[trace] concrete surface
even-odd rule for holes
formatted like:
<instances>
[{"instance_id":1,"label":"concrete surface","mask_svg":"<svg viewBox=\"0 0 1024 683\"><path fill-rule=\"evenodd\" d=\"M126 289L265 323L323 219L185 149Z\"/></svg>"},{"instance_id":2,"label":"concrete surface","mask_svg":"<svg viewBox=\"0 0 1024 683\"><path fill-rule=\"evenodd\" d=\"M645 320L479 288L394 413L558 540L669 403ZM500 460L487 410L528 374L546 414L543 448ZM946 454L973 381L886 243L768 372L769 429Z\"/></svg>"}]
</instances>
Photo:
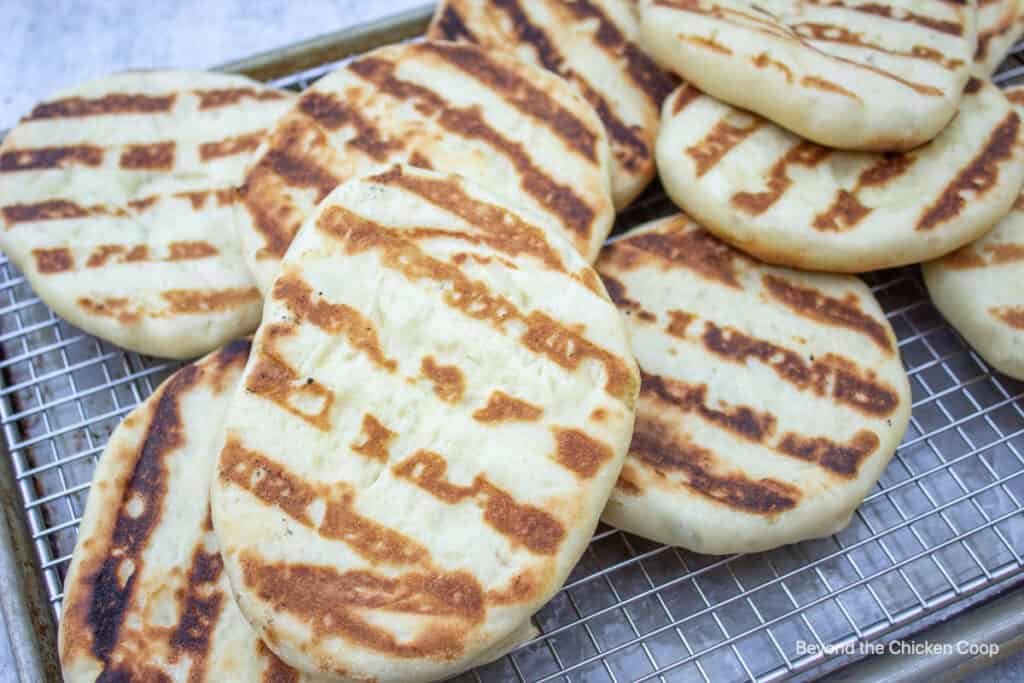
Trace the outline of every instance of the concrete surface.
<instances>
[{"instance_id":1,"label":"concrete surface","mask_svg":"<svg viewBox=\"0 0 1024 683\"><path fill-rule=\"evenodd\" d=\"M0 14L4 21L4 40L0 41L0 131L10 127L38 101L52 93L83 80L126 68L185 67L208 67L341 28L422 5L425 0L185 0L149 3L124 0L91 1L85 0L0 0ZM1018 654L966 679L970 683L1024 682L1024 654ZM0 681L14 681L5 624L0 623Z\"/></svg>"}]
</instances>

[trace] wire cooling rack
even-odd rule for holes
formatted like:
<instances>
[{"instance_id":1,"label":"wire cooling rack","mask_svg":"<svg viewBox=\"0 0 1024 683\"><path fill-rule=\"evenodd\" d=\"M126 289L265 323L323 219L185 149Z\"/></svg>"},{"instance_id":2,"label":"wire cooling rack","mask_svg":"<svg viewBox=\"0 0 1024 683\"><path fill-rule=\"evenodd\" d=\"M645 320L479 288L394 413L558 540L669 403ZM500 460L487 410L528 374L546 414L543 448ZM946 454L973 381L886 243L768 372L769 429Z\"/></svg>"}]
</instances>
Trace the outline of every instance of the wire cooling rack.
<instances>
[{"instance_id":1,"label":"wire cooling rack","mask_svg":"<svg viewBox=\"0 0 1024 683\"><path fill-rule=\"evenodd\" d=\"M747 556L708 557L664 546L602 526L564 588L534 618L542 635L504 659L459 678L466 681L776 680L819 676L859 657L850 649L916 631L940 616L962 611L972 596L994 594L1024 583L1024 430L1024 385L992 372L940 316L929 300L916 267L874 273L866 277L895 329L913 390L913 415L909 431L892 462L847 529L832 537ZM0 418L25 517L48 598L58 619L66 572L96 461L115 425L179 365L126 352L82 333L53 314L36 296L15 267L0 258ZM619 217L617 231L669 213L674 209L656 186ZM302 90L334 64L279 79L277 85ZM1024 66L1005 68L997 80L1005 82L1024 74Z\"/></svg>"}]
</instances>

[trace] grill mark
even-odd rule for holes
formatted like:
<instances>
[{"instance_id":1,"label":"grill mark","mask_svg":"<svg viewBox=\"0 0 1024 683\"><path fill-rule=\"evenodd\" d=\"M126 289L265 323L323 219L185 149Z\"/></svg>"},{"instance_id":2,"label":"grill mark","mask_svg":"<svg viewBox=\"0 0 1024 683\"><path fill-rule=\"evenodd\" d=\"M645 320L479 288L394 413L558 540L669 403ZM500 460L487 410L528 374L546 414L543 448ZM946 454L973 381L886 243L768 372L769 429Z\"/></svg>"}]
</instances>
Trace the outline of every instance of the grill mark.
<instances>
[{"instance_id":1,"label":"grill mark","mask_svg":"<svg viewBox=\"0 0 1024 683\"><path fill-rule=\"evenodd\" d=\"M170 304L167 313L172 315L179 314L200 314L217 312L235 308L260 301L261 297L257 288L231 288L216 290L198 290L178 289L166 290L160 293L161 297Z\"/></svg>"},{"instance_id":2,"label":"grill mark","mask_svg":"<svg viewBox=\"0 0 1024 683\"><path fill-rule=\"evenodd\" d=\"M873 209L864 206L859 199L858 194L864 187L879 187L904 174L914 164L915 156L908 154L886 153L860 174L854 187L850 190L842 189L838 190L831 206L824 212L816 216L813 221L813 226L820 231L845 232L857 226Z\"/></svg>"},{"instance_id":3,"label":"grill mark","mask_svg":"<svg viewBox=\"0 0 1024 683\"><path fill-rule=\"evenodd\" d=\"M182 368L167 381L152 411L142 444L136 453L133 471L127 481L109 541L110 550L97 570L86 575L85 583L89 597L86 612L86 626L92 635L91 652L104 666L98 680L119 675L112 667L111 659L134 594L135 580L143 572L145 551L153 531L162 518L164 501L168 492L167 470L163 461L173 452L185 445L187 437L182 423L180 403L181 396L199 381L203 373L198 365L189 365ZM135 498L143 500L145 505L137 516L127 515L125 508L128 502ZM129 561L134 569L123 585L119 577Z\"/></svg>"},{"instance_id":4,"label":"grill mark","mask_svg":"<svg viewBox=\"0 0 1024 683\"><path fill-rule=\"evenodd\" d=\"M983 149L957 176L944 190L935 203L924 211L915 229L919 231L928 231L958 216L966 204L965 193L971 193L971 198L984 196L998 181L1000 163L1012 159L1014 147L1017 143L1020 125L1020 118L1016 112L1010 112L989 137Z\"/></svg>"},{"instance_id":5,"label":"grill mark","mask_svg":"<svg viewBox=\"0 0 1024 683\"><path fill-rule=\"evenodd\" d=\"M469 498L483 510L484 520L513 544L523 546L534 554L551 555L556 552L565 536L565 530L558 520L543 510L532 505L517 502L510 494L491 483L483 474L477 474L469 487L455 484L447 479L447 463L441 455L422 449L391 469L394 475L409 481L438 499L452 506Z\"/></svg>"},{"instance_id":6,"label":"grill mark","mask_svg":"<svg viewBox=\"0 0 1024 683\"><path fill-rule=\"evenodd\" d=\"M219 250L211 244L201 241L169 242L167 255L162 258L151 258L148 245L143 244L135 245L105 244L96 246L87 257L85 268L96 268L105 267L111 259L115 259L115 263L120 264L136 262L169 262L185 260L197 260L215 256L219 254Z\"/></svg>"},{"instance_id":7,"label":"grill mark","mask_svg":"<svg viewBox=\"0 0 1024 683\"><path fill-rule=\"evenodd\" d=\"M880 442L878 436L873 432L861 429L846 443L838 443L825 437L806 437L793 433L786 433L775 447L777 451L805 461L814 462L836 475L849 479L856 477L862 462L879 448Z\"/></svg>"},{"instance_id":8,"label":"grill mark","mask_svg":"<svg viewBox=\"0 0 1024 683\"><path fill-rule=\"evenodd\" d=\"M2 210L8 229L16 223L83 218L89 215L93 209L83 207L69 200L53 199L41 202L26 204L22 203L4 206Z\"/></svg>"},{"instance_id":9,"label":"grill mark","mask_svg":"<svg viewBox=\"0 0 1024 683\"><path fill-rule=\"evenodd\" d=\"M707 404L708 384L694 384L679 380L643 373L642 396L665 406L671 406L686 414L695 414L705 421L751 443L762 445L780 454L818 464L833 474L846 478L855 477L863 460L876 451L881 443L873 431L859 430L848 443L842 444L825 437L810 437L788 431L773 444L770 439L776 431L777 418L769 412L760 412L746 405L731 405L721 400L715 409ZM661 414L665 409L659 408Z\"/></svg>"},{"instance_id":10,"label":"grill mark","mask_svg":"<svg viewBox=\"0 0 1024 683\"><path fill-rule=\"evenodd\" d=\"M445 3L441 15L435 21L431 28L430 36L452 41L464 40L476 44L480 42L467 25L465 21L452 4Z\"/></svg>"},{"instance_id":11,"label":"grill mark","mask_svg":"<svg viewBox=\"0 0 1024 683\"><path fill-rule=\"evenodd\" d=\"M669 471L681 474L683 478L682 485L697 493L723 505L749 513L772 517L796 507L802 496L800 489L779 480L768 478L752 480L739 471L727 474L715 473L714 467L718 460L714 453L692 442L685 436L673 436L665 424L647 417L638 417L629 454L658 473ZM627 492L641 488L632 481L627 480L624 485Z\"/></svg>"},{"instance_id":12,"label":"grill mark","mask_svg":"<svg viewBox=\"0 0 1024 683\"><path fill-rule=\"evenodd\" d=\"M648 232L630 236L609 246L603 256L603 263L619 270L628 271L645 264L647 256L659 262L664 272L676 266L683 267L706 280L735 289L742 289L737 272L737 265L746 263L747 258L703 229L688 229L686 218L680 217L679 221L658 232Z\"/></svg>"},{"instance_id":13,"label":"grill mark","mask_svg":"<svg viewBox=\"0 0 1024 683\"><path fill-rule=\"evenodd\" d=\"M747 125L743 126L734 125L723 119L718 121L710 132L696 144L686 148L685 152L696 164L696 174L699 179L720 162L722 158L761 127L763 120L754 116Z\"/></svg>"},{"instance_id":14,"label":"grill mark","mask_svg":"<svg viewBox=\"0 0 1024 683\"><path fill-rule=\"evenodd\" d=\"M858 178L855 190L859 190L868 187L879 187L902 175L912 166L916 159L912 154L902 153L885 153L874 164L863 171Z\"/></svg>"},{"instance_id":15,"label":"grill mark","mask_svg":"<svg viewBox=\"0 0 1024 683\"><path fill-rule=\"evenodd\" d=\"M199 211L204 208L208 199L212 196L215 198L217 206L222 207L230 206L235 203L237 197L235 188L220 188L222 189L199 191L190 191L174 193L171 197L189 201L193 210Z\"/></svg>"},{"instance_id":16,"label":"grill mark","mask_svg":"<svg viewBox=\"0 0 1024 683\"><path fill-rule=\"evenodd\" d=\"M591 437L577 429L556 428L552 429L556 439L556 459L559 464L573 472L583 479L593 478L605 464L614 458L614 453L611 447L604 443Z\"/></svg>"},{"instance_id":17,"label":"grill mark","mask_svg":"<svg viewBox=\"0 0 1024 683\"><path fill-rule=\"evenodd\" d=\"M199 154L201 161L206 162L211 160L255 151L259 146L267 130L260 130L250 133L236 136L214 142L202 143L199 147Z\"/></svg>"},{"instance_id":18,"label":"grill mark","mask_svg":"<svg viewBox=\"0 0 1024 683\"><path fill-rule=\"evenodd\" d=\"M1024 244L1010 243L988 245L984 250L991 254L991 262L995 265L1001 265L1024 260Z\"/></svg>"},{"instance_id":19,"label":"grill mark","mask_svg":"<svg viewBox=\"0 0 1024 683\"><path fill-rule=\"evenodd\" d=\"M116 93L97 98L70 97L39 104L30 113L25 121L60 118L77 118L111 114L150 114L170 112L176 99L176 95L154 96L139 94L130 94Z\"/></svg>"},{"instance_id":20,"label":"grill mark","mask_svg":"<svg viewBox=\"0 0 1024 683\"><path fill-rule=\"evenodd\" d=\"M299 683L299 673L280 660L264 643L262 639L257 638L257 652L267 660L261 683Z\"/></svg>"},{"instance_id":21,"label":"grill mark","mask_svg":"<svg viewBox=\"0 0 1024 683\"><path fill-rule=\"evenodd\" d=\"M941 263L943 266L951 270L964 270L984 267L989 264L984 257L975 250L973 244L968 244L942 258Z\"/></svg>"},{"instance_id":22,"label":"grill mark","mask_svg":"<svg viewBox=\"0 0 1024 683\"><path fill-rule=\"evenodd\" d=\"M258 89L250 87L207 89L191 91L199 98L199 110L205 110L239 104L244 99L251 99L257 101L274 101L284 99L286 94L277 90L267 89Z\"/></svg>"},{"instance_id":23,"label":"grill mark","mask_svg":"<svg viewBox=\"0 0 1024 683\"><path fill-rule=\"evenodd\" d=\"M457 365L439 365L432 356L422 358L421 367L421 373L434 385L433 390L436 396L444 402L455 404L461 400L465 390L465 380Z\"/></svg>"},{"instance_id":24,"label":"grill mark","mask_svg":"<svg viewBox=\"0 0 1024 683\"><path fill-rule=\"evenodd\" d=\"M385 138L380 130L355 107L339 100L334 94L311 91L304 94L300 99L298 105L299 110L328 130L335 131L346 126L352 127L356 134L346 144L364 153L375 161L385 162L391 154L402 151L405 146L403 141Z\"/></svg>"},{"instance_id":25,"label":"grill mark","mask_svg":"<svg viewBox=\"0 0 1024 683\"><path fill-rule=\"evenodd\" d=\"M705 420L748 441L760 443L775 432L776 418L772 413L760 412L747 405L726 406L721 400L717 409L708 405L707 394L708 384L694 384L642 372L641 396L654 399L678 409L684 413L695 413Z\"/></svg>"},{"instance_id":26,"label":"grill mark","mask_svg":"<svg viewBox=\"0 0 1024 683\"><path fill-rule=\"evenodd\" d=\"M68 271L74 269L74 262L72 254L68 248L60 247L61 248L43 249L36 249L32 250L36 265L36 269L43 274L53 274Z\"/></svg>"},{"instance_id":27,"label":"grill mark","mask_svg":"<svg viewBox=\"0 0 1024 683\"><path fill-rule=\"evenodd\" d=\"M842 300L824 294L812 287L804 287L775 275L767 274L762 277L762 283L771 297L798 315L828 325L845 328L868 337L878 347L891 354L893 350L892 342L884 325L861 309L856 295L851 292Z\"/></svg>"},{"instance_id":28,"label":"grill mark","mask_svg":"<svg viewBox=\"0 0 1024 683\"><path fill-rule=\"evenodd\" d=\"M848 90L840 86L834 82L818 76L805 76L800 80L800 84L806 87L842 96L860 102L862 101L860 97Z\"/></svg>"},{"instance_id":29,"label":"grill mark","mask_svg":"<svg viewBox=\"0 0 1024 683\"><path fill-rule=\"evenodd\" d=\"M190 660L189 669L189 681L206 681L206 662L213 633L222 610L224 595L217 587L224 566L218 549L206 553L202 547L197 547L193 554L187 577L181 616L169 639L171 654L169 658L171 665L178 661L182 653L187 653ZM208 512L205 525L209 533L213 533Z\"/></svg>"},{"instance_id":30,"label":"grill mark","mask_svg":"<svg viewBox=\"0 0 1024 683\"><path fill-rule=\"evenodd\" d=\"M1017 329L1024 330L1024 306L1002 306L989 308L989 313L993 315L1006 324Z\"/></svg>"},{"instance_id":31,"label":"grill mark","mask_svg":"<svg viewBox=\"0 0 1024 683\"><path fill-rule=\"evenodd\" d=\"M696 319L696 315L679 310L669 310L670 322L666 329L666 333L681 339L685 339L687 330L692 322Z\"/></svg>"},{"instance_id":32,"label":"grill mark","mask_svg":"<svg viewBox=\"0 0 1024 683\"><path fill-rule=\"evenodd\" d=\"M516 109L547 128L567 145L585 159L598 164L597 147L600 138L579 118L544 91L500 63L491 59L485 51L475 46L442 42L425 42L417 45L415 49L439 57L484 85Z\"/></svg>"},{"instance_id":33,"label":"grill mark","mask_svg":"<svg viewBox=\"0 0 1024 683\"><path fill-rule=\"evenodd\" d=\"M831 397L837 402L869 415L884 417L893 413L900 403L896 391L878 381L872 371L868 370L863 375L852 361L833 354L814 361L807 361L797 353L776 344L746 335L735 328L718 326L711 321L705 321L705 330L701 340L705 349L724 360L744 365L750 360L755 360L769 367L782 379L801 391L809 391L819 396L828 396L827 383L832 380Z\"/></svg>"},{"instance_id":34,"label":"grill mark","mask_svg":"<svg viewBox=\"0 0 1024 683\"><path fill-rule=\"evenodd\" d=\"M235 435L229 435L221 452L218 473L219 478L248 492L265 503L278 508L294 520L328 539L341 541L366 560L393 566L421 563L429 559L429 551L411 538L359 514L354 507L355 493L346 485L340 482L329 485L309 482L257 451L246 448ZM318 526L306 511L310 505L317 500L323 500L327 503L323 519Z\"/></svg>"},{"instance_id":35,"label":"grill mark","mask_svg":"<svg viewBox=\"0 0 1024 683\"><path fill-rule=\"evenodd\" d=\"M543 408L523 400L511 396L499 390L495 390L491 393L485 406L475 411L472 415L474 420L485 423L491 423L521 421L527 422L539 420L543 414Z\"/></svg>"},{"instance_id":36,"label":"grill mark","mask_svg":"<svg viewBox=\"0 0 1024 683\"><path fill-rule=\"evenodd\" d=\"M463 652L465 640L472 629L483 621L486 609L483 589L472 575L466 571L407 573L391 578L366 570L350 570L341 572L329 567L281 563L269 564L252 557L243 557L242 564L244 581L262 600L273 606L275 611L292 614L311 627L316 639L340 637L360 646L398 658L414 659L425 658L453 660ZM434 616L433 624L411 637L399 639L393 634L359 615L362 610L381 610L401 614Z\"/></svg>"},{"instance_id":37,"label":"grill mark","mask_svg":"<svg viewBox=\"0 0 1024 683\"><path fill-rule=\"evenodd\" d=\"M539 311L525 315L505 298L492 294L484 284L466 277L457 266L430 257L398 230L391 229L359 216L339 206L329 206L315 222L319 230L342 243L347 254L356 254L375 249L380 251L383 265L404 275L410 280L427 279L436 282L447 282L452 286L443 293L445 303L469 317L488 322L501 332L507 324L517 321L527 327L520 340L534 353L546 356L568 370L576 370L584 360L593 360L604 365L606 377L605 391L630 406L636 383L629 364Z\"/></svg>"},{"instance_id":38,"label":"grill mark","mask_svg":"<svg viewBox=\"0 0 1024 683\"><path fill-rule=\"evenodd\" d=\"M677 115L680 113L692 102L703 95L702 91L685 82L675 93L672 105L672 114Z\"/></svg>"},{"instance_id":39,"label":"grill mark","mask_svg":"<svg viewBox=\"0 0 1024 683\"><path fill-rule=\"evenodd\" d=\"M762 192L739 192L733 195L730 201L733 206L752 215L760 215L778 201L793 183L787 172L789 165L798 165L811 169L823 162L832 152L831 150L807 141L801 141L793 147L780 159L774 163L768 173L767 183L768 189Z\"/></svg>"},{"instance_id":40,"label":"grill mark","mask_svg":"<svg viewBox=\"0 0 1024 683\"><path fill-rule=\"evenodd\" d=\"M510 256L531 255L553 270L565 273L565 268L558 253L549 243L543 229L524 220L516 214L501 207L477 199L469 195L457 181L450 179L438 179L404 174L398 166L390 171L372 177L373 181L386 185L394 185L414 194L434 205L461 218L481 234L478 238L485 244ZM470 239L468 235L461 239Z\"/></svg>"},{"instance_id":41,"label":"grill mark","mask_svg":"<svg viewBox=\"0 0 1024 683\"><path fill-rule=\"evenodd\" d=\"M638 482L638 474L634 468L627 462L623 467L619 477L614 486L615 490L623 494L630 496L640 496L643 492L643 488Z\"/></svg>"},{"instance_id":42,"label":"grill mark","mask_svg":"<svg viewBox=\"0 0 1024 683\"><path fill-rule=\"evenodd\" d=\"M631 316L635 313L638 319L645 322L656 322L657 318L654 314L644 309L639 302L631 299L627 296L625 286L622 282L611 276L607 275L601 275L610 299L615 303L618 308L627 315Z\"/></svg>"},{"instance_id":43,"label":"grill mark","mask_svg":"<svg viewBox=\"0 0 1024 683\"><path fill-rule=\"evenodd\" d=\"M733 56L733 51L729 48L711 39L695 35L680 36L681 40L696 46L722 55L729 56Z\"/></svg>"},{"instance_id":44,"label":"grill mark","mask_svg":"<svg viewBox=\"0 0 1024 683\"><path fill-rule=\"evenodd\" d=\"M11 172L60 168L65 168L73 164L79 164L89 167L98 167L103 161L103 149L93 145L79 145L77 146L47 147L30 149L16 149L7 151L0 154L0 172Z\"/></svg>"},{"instance_id":45,"label":"grill mark","mask_svg":"<svg viewBox=\"0 0 1024 683\"><path fill-rule=\"evenodd\" d=\"M350 447L356 452L378 461L387 462L390 454L390 444L398 434L386 427L370 413L365 413L362 420L362 433L364 437L361 443L353 442Z\"/></svg>"},{"instance_id":46,"label":"grill mark","mask_svg":"<svg viewBox=\"0 0 1024 683\"><path fill-rule=\"evenodd\" d=\"M135 305L126 297L108 297L97 299L89 297L79 297L75 302L88 312L96 316L116 318L120 322L126 324L134 324L140 321L143 313L141 306Z\"/></svg>"},{"instance_id":47,"label":"grill mark","mask_svg":"<svg viewBox=\"0 0 1024 683\"><path fill-rule=\"evenodd\" d=\"M852 46L875 52L879 52L895 56L929 61L939 65L948 70L953 70L963 66L964 62L958 59L945 58L939 50L925 46L915 45L909 50L895 50L867 41L863 34L855 32L844 26L832 24L809 22L790 25L790 29L803 38L820 42L829 42Z\"/></svg>"},{"instance_id":48,"label":"grill mark","mask_svg":"<svg viewBox=\"0 0 1024 683\"><path fill-rule=\"evenodd\" d=\"M278 278L274 285L272 296L283 303L300 323L306 321L331 335L344 335L352 347L360 351L376 366L389 372L394 372L397 367L397 362L387 357L383 351L375 325L359 311L345 304L333 304L322 298L314 301L314 293L309 284L296 274L289 274Z\"/></svg>"},{"instance_id":49,"label":"grill mark","mask_svg":"<svg viewBox=\"0 0 1024 683\"><path fill-rule=\"evenodd\" d=\"M268 347L256 357L255 363L246 380L246 390L271 401L283 409L301 419L320 431L327 432L331 429L331 416L335 395L329 388L311 378L300 378L297 372ZM272 328L267 333L272 336L277 328ZM269 340L266 345L271 348Z\"/></svg>"},{"instance_id":50,"label":"grill mark","mask_svg":"<svg viewBox=\"0 0 1024 683\"><path fill-rule=\"evenodd\" d=\"M939 32L954 36L962 36L964 26L958 22L940 20L904 9L903 16L898 17L894 14L892 6L875 3L848 5L836 0L810 0L812 4L836 6L849 10L869 14L903 23L912 23Z\"/></svg>"},{"instance_id":51,"label":"grill mark","mask_svg":"<svg viewBox=\"0 0 1024 683\"><path fill-rule=\"evenodd\" d=\"M396 99L416 101L426 116L437 116L438 123L449 132L467 139L481 141L503 154L516 169L520 177L520 186L542 206L560 218L563 224L585 242L589 239L595 215L595 211L568 186L556 181L535 165L524 146L504 136L488 124L477 105L464 108L452 107L435 91L395 77L395 64L376 57L365 57L349 64L347 68L388 95Z\"/></svg>"},{"instance_id":52,"label":"grill mark","mask_svg":"<svg viewBox=\"0 0 1024 683\"><path fill-rule=\"evenodd\" d=\"M762 52L750 60L753 65L758 68L764 68L770 66L779 70L785 76L787 83L793 83L794 78L791 69L783 63L770 57L768 53Z\"/></svg>"},{"instance_id":53,"label":"grill mark","mask_svg":"<svg viewBox=\"0 0 1024 683\"><path fill-rule=\"evenodd\" d=\"M173 167L176 143L172 141L158 143L126 146L119 159L119 165L122 169L141 170L169 170Z\"/></svg>"}]
</instances>

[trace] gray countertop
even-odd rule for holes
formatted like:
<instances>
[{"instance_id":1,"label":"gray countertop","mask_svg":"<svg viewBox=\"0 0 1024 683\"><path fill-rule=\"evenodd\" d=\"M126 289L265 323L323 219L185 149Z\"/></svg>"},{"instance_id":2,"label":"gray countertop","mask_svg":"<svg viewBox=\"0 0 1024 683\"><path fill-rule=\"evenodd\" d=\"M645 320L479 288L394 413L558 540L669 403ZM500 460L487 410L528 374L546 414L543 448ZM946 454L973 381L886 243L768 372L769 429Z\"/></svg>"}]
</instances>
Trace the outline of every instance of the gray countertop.
<instances>
[{"instance_id":1,"label":"gray countertop","mask_svg":"<svg viewBox=\"0 0 1024 683\"><path fill-rule=\"evenodd\" d=\"M10 127L41 98L81 81L126 68L183 67L208 67L422 5L425 0L200 0L148 3L123 0L90 1L86 0L38 1L0 0L5 20L5 38L0 43L0 131ZM1019 653L966 679L971 683L1024 681L1024 654ZM0 681L15 680L5 625L0 621Z\"/></svg>"}]
</instances>

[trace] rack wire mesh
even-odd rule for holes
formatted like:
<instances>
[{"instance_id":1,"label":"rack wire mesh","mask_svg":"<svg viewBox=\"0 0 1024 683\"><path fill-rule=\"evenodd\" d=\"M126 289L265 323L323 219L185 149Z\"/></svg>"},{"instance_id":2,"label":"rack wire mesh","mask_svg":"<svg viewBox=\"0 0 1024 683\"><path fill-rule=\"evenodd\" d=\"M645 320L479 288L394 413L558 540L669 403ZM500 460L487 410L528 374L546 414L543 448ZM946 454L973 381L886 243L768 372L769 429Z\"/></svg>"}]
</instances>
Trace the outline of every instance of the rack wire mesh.
<instances>
[{"instance_id":1,"label":"rack wire mesh","mask_svg":"<svg viewBox=\"0 0 1024 683\"><path fill-rule=\"evenodd\" d=\"M969 596L1006 590L1024 582L1024 385L992 371L944 321L929 300L916 267L869 274L866 278L895 329L914 392L911 426L892 462L845 530L834 536L755 555L710 557L662 546L602 525L564 588L534 618L542 635L511 654L458 680L583 681L661 680L768 681L816 676L852 661L857 643L880 642L921 628L930 616L962 610ZM6 258L0 258L0 420L46 591L59 620L62 588L95 463L115 425L179 365L124 351L74 329L45 306ZM674 211L663 192L655 186L618 218L617 232ZM298 91L337 65L327 64L274 82ZM1024 45L1019 47L995 80L1004 84L1024 77Z\"/></svg>"}]
</instances>

